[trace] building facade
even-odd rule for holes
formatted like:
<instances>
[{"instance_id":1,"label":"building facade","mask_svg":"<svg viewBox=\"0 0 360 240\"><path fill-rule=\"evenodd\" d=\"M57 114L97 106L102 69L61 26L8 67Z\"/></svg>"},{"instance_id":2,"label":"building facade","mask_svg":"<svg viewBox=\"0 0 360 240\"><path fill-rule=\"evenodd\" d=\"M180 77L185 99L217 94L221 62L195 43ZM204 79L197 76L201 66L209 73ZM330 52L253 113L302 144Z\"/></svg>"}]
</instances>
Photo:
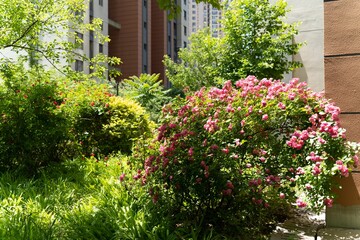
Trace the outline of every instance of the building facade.
<instances>
[{"instance_id":1,"label":"building facade","mask_svg":"<svg viewBox=\"0 0 360 240\"><path fill-rule=\"evenodd\" d=\"M119 57L122 59L121 71L122 75L119 80L128 78L129 76L136 75L143 73L160 73L161 77L164 81L165 85L169 87L169 82L166 80L164 67L162 61L165 54L176 60L179 49L187 46L188 42L189 28L188 20L189 16L189 5L188 0L182 0L177 2L181 8L181 12L176 19L169 19L166 11L161 10L155 0L109 0L109 21L119 23L122 28L117 28L113 26L109 26L109 34L111 41L109 45L109 55Z\"/></svg>"},{"instance_id":2,"label":"building facade","mask_svg":"<svg viewBox=\"0 0 360 240\"><path fill-rule=\"evenodd\" d=\"M138 75L143 72L147 72L151 71L151 11L151 0L109 0L109 19L114 22L118 23L122 27L118 28L114 26L109 26L109 34L111 41L109 44L109 55L119 57L122 59L122 63L121 67L122 77L126 78L132 75Z\"/></svg>"},{"instance_id":3,"label":"building facade","mask_svg":"<svg viewBox=\"0 0 360 240\"><path fill-rule=\"evenodd\" d=\"M98 39L95 36L93 31L82 32L82 33L78 32L76 33L77 37L83 40L83 44L75 51L81 55L85 55L90 58L91 58L100 53L107 55L109 54L109 47L108 43L100 43ZM109 29L108 14L108 0L90 0L89 5L85 14L85 18L84 19L85 23L92 22L92 19L99 18L103 20L103 23L101 27L101 33L106 36L109 34L108 27ZM86 73L91 73L92 71L88 62L85 62L80 58L74 60L72 64L72 68L77 71L82 71Z\"/></svg>"},{"instance_id":4,"label":"building facade","mask_svg":"<svg viewBox=\"0 0 360 240\"><path fill-rule=\"evenodd\" d=\"M190 13L189 24L191 33L194 33L199 30L207 27L211 30L213 38L214 37L220 37L221 35L221 24L220 20L222 19L222 11L214 7L210 4L201 2L202 3L197 4L195 0L190 0L190 10L189 8Z\"/></svg>"}]
</instances>

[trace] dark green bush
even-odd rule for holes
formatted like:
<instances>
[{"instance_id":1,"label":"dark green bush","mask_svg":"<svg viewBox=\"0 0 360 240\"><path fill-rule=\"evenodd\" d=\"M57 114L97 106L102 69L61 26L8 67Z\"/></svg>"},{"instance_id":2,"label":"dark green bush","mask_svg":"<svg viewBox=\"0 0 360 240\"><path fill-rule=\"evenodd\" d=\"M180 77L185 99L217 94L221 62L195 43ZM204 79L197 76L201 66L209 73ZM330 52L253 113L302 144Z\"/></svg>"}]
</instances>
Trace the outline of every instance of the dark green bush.
<instances>
[{"instance_id":1,"label":"dark green bush","mask_svg":"<svg viewBox=\"0 0 360 240\"><path fill-rule=\"evenodd\" d=\"M41 70L24 70L24 67L8 64L1 67L0 78L2 81L0 84L0 164L1 169L24 168L28 173L33 173L39 168L46 165L50 162L59 161L61 157L61 149L67 137L67 121L64 115L59 110L59 106L63 101L58 92L56 81L52 79L49 72L42 71L41 77L38 73Z\"/></svg>"}]
</instances>

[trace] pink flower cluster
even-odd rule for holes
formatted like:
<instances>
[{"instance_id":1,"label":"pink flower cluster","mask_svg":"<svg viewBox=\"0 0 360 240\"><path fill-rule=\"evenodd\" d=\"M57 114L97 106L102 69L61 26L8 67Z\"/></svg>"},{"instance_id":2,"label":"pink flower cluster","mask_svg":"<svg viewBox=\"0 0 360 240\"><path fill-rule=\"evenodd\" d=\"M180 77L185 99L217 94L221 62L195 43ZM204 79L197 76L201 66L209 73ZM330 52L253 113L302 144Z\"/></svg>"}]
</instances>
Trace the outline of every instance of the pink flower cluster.
<instances>
[{"instance_id":1,"label":"pink flower cluster","mask_svg":"<svg viewBox=\"0 0 360 240\"><path fill-rule=\"evenodd\" d=\"M222 193L224 196L231 196L234 189L234 186L232 182L231 181L227 181L226 185L226 189L223 190Z\"/></svg>"},{"instance_id":2,"label":"pink flower cluster","mask_svg":"<svg viewBox=\"0 0 360 240\"><path fill-rule=\"evenodd\" d=\"M296 200L296 204L299 208L303 208L307 206L307 203L303 201L303 200L299 198L299 199Z\"/></svg>"},{"instance_id":3,"label":"pink flower cluster","mask_svg":"<svg viewBox=\"0 0 360 240\"><path fill-rule=\"evenodd\" d=\"M349 175L349 170L346 165L343 164L343 161L339 160L336 161L337 168L341 174L343 176L348 177Z\"/></svg>"},{"instance_id":4,"label":"pink flower cluster","mask_svg":"<svg viewBox=\"0 0 360 240\"><path fill-rule=\"evenodd\" d=\"M304 131L295 131L292 135L289 141L286 142L288 146L289 146L295 149L300 150L303 146L305 142L309 137L309 134L307 130L302 130Z\"/></svg>"},{"instance_id":5,"label":"pink flower cluster","mask_svg":"<svg viewBox=\"0 0 360 240\"><path fill-rule=\"evenodd\" d=\"M316 154L316 153L312 151L311 153L310 151L310 154L308 158L312 161L315 162L319 162L323 161L322 157L317 155Z\"/></svg>"},{"instance_id":6,"label":"pink flower cluster","mask_svg":"<svg viewBox=\"0 0 360 240\"><path fill-rule=\"evenodd\" d=\"M211 133L216 131L218 128L217 124L219 121L218 119L212 120L212 117L209 117L209 118L204 126L204 129L209 132Z\"/></svg>"}]
</instances>

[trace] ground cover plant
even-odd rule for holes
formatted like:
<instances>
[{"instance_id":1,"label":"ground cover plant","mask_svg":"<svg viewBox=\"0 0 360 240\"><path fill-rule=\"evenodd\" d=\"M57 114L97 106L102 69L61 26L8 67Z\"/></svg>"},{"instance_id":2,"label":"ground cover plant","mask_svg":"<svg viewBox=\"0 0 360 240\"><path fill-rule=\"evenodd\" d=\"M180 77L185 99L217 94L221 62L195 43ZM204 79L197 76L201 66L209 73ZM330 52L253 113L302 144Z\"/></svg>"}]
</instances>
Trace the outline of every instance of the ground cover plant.
<instances>
[{"instance_id":1,"label":"ground cover plant","mask_svg":"<svg viewBox=\"0 0 360 240\"><path fill-rule=\"evenodd\" d=\"M320 94L313 92L306 87L306 83L294 79L289 83L267 79L258 80L252 75L233 84L229 81L221 88L202 89L163 108L163 124L159 127L157 137L152 146L152 153L144 162L143 170L132 176L147 188L155 206L172 221L173 225L190 231L196 225L201 233L211 229L222 235L232 238L258 239L270 233L276 225L286 214L282 212L293 206L301 208L306 207L316 211L325 206L331 207L333 199L334 176L348 177L352 165L358 166L358 159L355 154L358 148L357 144L347 142L344 129L339 126L340 109Z\"/></svg>"}]
</instances>

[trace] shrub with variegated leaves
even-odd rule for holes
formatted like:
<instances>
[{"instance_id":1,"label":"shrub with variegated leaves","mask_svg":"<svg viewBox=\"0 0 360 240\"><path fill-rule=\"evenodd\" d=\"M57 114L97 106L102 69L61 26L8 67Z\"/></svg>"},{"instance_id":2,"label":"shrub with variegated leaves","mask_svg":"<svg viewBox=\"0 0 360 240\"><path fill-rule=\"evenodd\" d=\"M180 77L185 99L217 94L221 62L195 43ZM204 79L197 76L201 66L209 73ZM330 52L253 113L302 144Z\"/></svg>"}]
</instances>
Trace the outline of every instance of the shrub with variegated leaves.
<instances>
[{"instance_id":1,"label":"shrub with variegated leaves","mask_svg":"<svg viewBox=\"0 0 360 240\"><path fill-rule=\"evenodd\" d=\"M339 122L340 109L320 94L312 91L304 83L294 79L289 83L267 79L258 80L252 75L245 79L237 81L234 87L229 80L222 88L202 89L183 99L179 99L163 108L163 123L159 128L152 155L146 159L143 171L134 176L149 188L149 192L154 202L159 207L174 220L174 225L185 227L201 224L204 228L211 226L225 234L256 236L270 232L273 226L285 215L281 210L291 206L300 207L309 207L317 211L325 205L331 207L333 200L334 176L348 177L352 165L358 165L358 159L355 155L359 145L346 141L345 129L341 128Z\"/></svg>"}]
</instances>

